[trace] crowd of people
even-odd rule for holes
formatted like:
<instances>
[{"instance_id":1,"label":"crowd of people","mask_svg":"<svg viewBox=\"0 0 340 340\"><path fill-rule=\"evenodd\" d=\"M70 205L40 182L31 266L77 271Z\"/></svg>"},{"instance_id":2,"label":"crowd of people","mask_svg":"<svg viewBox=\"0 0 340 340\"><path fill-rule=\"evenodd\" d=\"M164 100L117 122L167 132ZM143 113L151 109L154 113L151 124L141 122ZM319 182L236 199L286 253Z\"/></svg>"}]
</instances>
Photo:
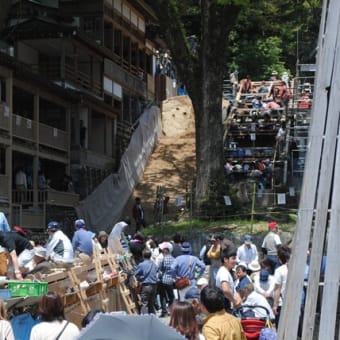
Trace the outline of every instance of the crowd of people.
<instances>
[{"instance_id":1,"label":"crowd of people","mask_svg":"<svg viewBox=\"0 0 340 340\"><path fill-rule=\"evenodd\" d=\"M8 255L8 262L6 266L0 267L8 277L20 280L34 273L47 273L54 267L68 267L76 262L87 263L91 262L95 251L99 252L108 247L116 254L130 253L135 263L133 273L139 283L140 303L139 310L141 314L156 314L162 318L170 316L170 325L189 339L246 339L239 318L243 316L274 320L278 326L281 305L284 298L290 253L290 249L282 243L278 232L279 226L275 221L268 224L268 232L261 245L261 253L253 242L251 235L245 235L242 243L238 246L221 234L213 234L202 248L198 257L194 255L191 243L179 234L175 234L172 238L148 238L138 230L131 238L127 233L130 221L126 219L117 223L109 234L101 230L97 235L87 228L84 219L77 219L74 223L74 233L71 239L63 232L60 224L54 220L47 224L48 238L46 244L34 244L26 231L17 226L11 230L0 231L0 246ZM39 309L43 322L33 328L30 339L42 339L41 334L46 334L53 329L53 334L57 334L57 329L65 334L59 339L69 339L78 332L75 325L64 320L62 306L56 293L49 292L41 301ZM8 323L3 323L6 329Z\"/></svg>"}]
</instances>

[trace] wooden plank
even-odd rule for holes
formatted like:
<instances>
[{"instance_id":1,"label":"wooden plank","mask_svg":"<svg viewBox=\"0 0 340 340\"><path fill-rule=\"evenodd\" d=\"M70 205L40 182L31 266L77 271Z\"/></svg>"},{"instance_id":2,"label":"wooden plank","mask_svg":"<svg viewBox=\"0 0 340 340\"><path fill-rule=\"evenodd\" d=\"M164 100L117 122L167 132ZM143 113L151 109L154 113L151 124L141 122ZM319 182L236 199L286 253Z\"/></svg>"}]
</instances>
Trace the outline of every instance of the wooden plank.
<instances>
[{"instance_id":1,"label":"wooden plank","mask_svg":"<svg viewBox=\"0 0 340 340\"><path fill-rule=\"evenodd\" d=\"M318 61L317 87L312 114L312 122L310 130L310 136L306 161L306 169L304 177L298 218L294 238L292 259L289 264L289 272L286 290L287 292L281 316L278 334L279 339L295 339L297 334L298 320L296 316L300 314L300 304L295 302L301 301L304 271L300 269L305 267L308 245L311 232L315 199L317 193L320 165L321 165L324 128L327 117L327 90L331 84L332 71L334 56L334 49L336 36L332 33L330 28L328 28L329 38L324 43L324 48L319 50ZM307 299L306 308L309 312L305 314L304 332L303 339L311 339L313 333L317 292L318 284L310 290L309 299ZM334 24L338 21L335 10L328 18L329 22ZM319 197L325 197L330 189L320 186ZM319 200L316 208L323 209L325 204ZM319 247L323 240L321 237L314 246ZM331 63L324 62L331 59ZM321 211L317 210L317 217ZM321 215L322 220L325 215ZM323 11L327 10L324 6ZM316 262L317 256L313 262ZM320 38L320 46L322 42Z\"/></svg>"},{"instance_id":2,"label":"wooden plank","mask_svg":"<svg viewBox=\"0 0 340 340\"><path fill-rule=\"evenodd\" d=\"M340 271L339 260L340 256L339 237L340 213L340 196L338 188L340 188L340 147L338 143L336 153L336 161L334 171L334 181L332 186L334 189L332 193L331 208L329 227L329 234L327 246L327 263L325 277L325 282L323 292L321 315L320 324L319 339L335 339L335 333L337 313L337 304L339 291ZM337 116L337 122L338 134L334 139L334 145L337 138L339 142L339 126L340 122L339 113L340 109L339 106L338 96L340 89L340 84L339 80L340 74L339 55L337 55L334 82L332 86L331 107L335 116ZM338 40L337 51L339 54L340 42L340 27L338 27Z\"/></svg>"}]
</instances>

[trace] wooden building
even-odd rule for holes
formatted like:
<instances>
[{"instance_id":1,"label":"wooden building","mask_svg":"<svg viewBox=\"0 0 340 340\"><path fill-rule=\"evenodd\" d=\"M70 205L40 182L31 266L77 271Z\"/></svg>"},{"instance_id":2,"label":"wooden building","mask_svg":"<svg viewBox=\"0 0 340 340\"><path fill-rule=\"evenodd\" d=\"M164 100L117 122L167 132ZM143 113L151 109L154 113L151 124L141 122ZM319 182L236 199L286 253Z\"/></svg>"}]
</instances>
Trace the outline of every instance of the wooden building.
<instances>
[{"instance_id":1,"label":"wooden building","mask_svg":"<svg viewBox=\"0 0 340 340\"><path fill-rule=\"evenodd\" d=\"M75 204L86 196L110 173L117 169L121 156L128 144L130 136L145 107L159 97L156 85L156 51L158 43L147 38L146 29L149 20L156 21L156 16L143 1L135 0L52 0L41 2L27 0L14 1L8 15L6 25L1 37L0 62L0 209L9 217L10 223L32 228L43 228L48 217L63 219L67 216L73 217ZM27 184L24 193L16 187L16 175L20 169L25 172ZM40 184L43 174L48 181L44 187ZM170 81L162 78L165 83Z\"/></svg>"}]
</instances>

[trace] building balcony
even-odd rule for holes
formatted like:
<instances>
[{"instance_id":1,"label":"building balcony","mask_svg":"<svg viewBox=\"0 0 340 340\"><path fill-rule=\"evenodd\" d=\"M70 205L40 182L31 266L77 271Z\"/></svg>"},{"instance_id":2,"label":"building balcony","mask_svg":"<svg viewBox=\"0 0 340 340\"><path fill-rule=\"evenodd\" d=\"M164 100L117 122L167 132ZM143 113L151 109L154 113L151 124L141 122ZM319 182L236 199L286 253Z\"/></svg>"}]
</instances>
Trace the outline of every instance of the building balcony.
<instances>
[{"instance_id":1,"label":"building balcony","mask_svg":"<svg viewBox=\"0 0 340 340\"><path fill-rule=\"evenodd\" d=\"M52 148L61 150L62 151L68 151L68 144L69 134L66 132L56 128L40 123L38 124L34 121L26 118L19 115L13 114L12 117L13 123L12 121L13 136L19 139L22 139L31 142L36 142L36 134L37 126L39 126L39 144Z\"/></svg>"},{"instance_id":2,"label":"building balcony","mask_svg":"<svg viewBox=\"0 0 340 340\"><path fill-rule=\"evenodd\" d=\"M59 191L51 189L43 190L36 190L31 189L27 190L12 190L12 202L15 204L20 204L23 206L28 206L41 205L45 204L52 205L68 207L75 207L79 202L79 195L74 193Z\"/></svg>"}]
</instances>

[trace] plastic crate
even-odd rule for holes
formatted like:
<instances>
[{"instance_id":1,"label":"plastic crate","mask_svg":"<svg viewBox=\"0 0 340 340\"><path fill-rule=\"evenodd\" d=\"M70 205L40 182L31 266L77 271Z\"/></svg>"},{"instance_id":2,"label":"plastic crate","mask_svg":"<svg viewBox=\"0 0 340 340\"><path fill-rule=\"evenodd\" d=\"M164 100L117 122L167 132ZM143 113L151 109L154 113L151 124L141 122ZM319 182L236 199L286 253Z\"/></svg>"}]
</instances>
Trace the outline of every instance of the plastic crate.
<instances>
[{"instance_id":1,"label":"plastic crate","mask_svg":"<svg viewBox=\"0 0 340 340\"><path fill-rule=\"evenodd\" d=\"M8 289L0 289L0 299L2 300L6 300L11 298L12 296L11 291Z\"/></svg>"},{"instance_id":2,"label":"plastic crate","mask_svg":"<svg viewBox=\"0 0 340 340\"><path fill-rule=\"evenodd\" d=\"M8 283L8 289L10 290L13 297L36 296L41 296L48 292L48 283L46 282L33 282L17 281L13 281Z\"/></svg>"}]
</instances>

